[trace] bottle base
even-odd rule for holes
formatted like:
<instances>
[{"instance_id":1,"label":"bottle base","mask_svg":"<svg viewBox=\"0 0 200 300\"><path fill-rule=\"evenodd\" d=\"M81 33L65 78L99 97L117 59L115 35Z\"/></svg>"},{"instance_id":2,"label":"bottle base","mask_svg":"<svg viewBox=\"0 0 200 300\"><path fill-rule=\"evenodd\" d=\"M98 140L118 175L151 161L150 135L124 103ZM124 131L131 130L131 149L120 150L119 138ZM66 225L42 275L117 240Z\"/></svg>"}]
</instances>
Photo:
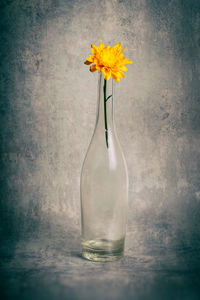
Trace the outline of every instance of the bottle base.
<instances>
[{"instance_id":1,"label":"bottle base","mask_svg":"<svg viewBox=\"0 0 200 300\"><path fill-rule=\"evenodd\" d=\"M100 262L113 261L120 259L123 255L124 249L124 239L118 240L119 241L114 241L102 239L99 239L95 240L91 240L83 241L82 244L82 257L88 260Z\"/></svg>"}]
</instances>

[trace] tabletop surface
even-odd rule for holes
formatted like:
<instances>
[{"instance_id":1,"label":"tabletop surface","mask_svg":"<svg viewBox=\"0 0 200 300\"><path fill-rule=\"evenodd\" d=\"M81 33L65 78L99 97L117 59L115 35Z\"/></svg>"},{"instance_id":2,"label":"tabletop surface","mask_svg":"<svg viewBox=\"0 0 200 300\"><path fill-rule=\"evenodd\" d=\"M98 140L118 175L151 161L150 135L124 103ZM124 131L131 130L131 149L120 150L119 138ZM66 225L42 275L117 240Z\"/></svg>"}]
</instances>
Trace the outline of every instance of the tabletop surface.
<instances>
[{"instance_id":1,"label":"tabletop surface","mask_svg":"<svg viewBox=\"0 0 200 300\"><path fill-rule=\"evenodd\" d=\"M62 230L59 226L53 230L42 229L38 234L34 234L18 239L5 240L1 245L1 293L4 299L98 299L183 299L194 300L199 299L200 251L200 241L193 236L194 240L188 245L188 240L183 241L182 245L177 242L177 236L171 237L173 241L169 243L170 224L163 223L149 226L147 224L139 225L134 228L128 228L126 239L125 256L118 261L102 263L84 260L80 253L80 236L78 231L70 229Z\"/></svg>"}]
</instances>

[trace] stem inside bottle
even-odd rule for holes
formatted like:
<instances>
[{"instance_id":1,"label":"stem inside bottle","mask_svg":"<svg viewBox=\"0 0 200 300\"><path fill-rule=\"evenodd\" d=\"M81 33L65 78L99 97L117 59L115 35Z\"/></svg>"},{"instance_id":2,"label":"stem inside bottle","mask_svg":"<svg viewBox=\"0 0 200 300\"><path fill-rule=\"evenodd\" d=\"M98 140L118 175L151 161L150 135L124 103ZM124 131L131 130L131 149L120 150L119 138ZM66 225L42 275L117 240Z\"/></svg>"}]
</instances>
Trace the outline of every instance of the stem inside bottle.
<instances>
[{"instance_id":1,"label":"stem inside bottle","mask_svg":"<svg viewBox=\"0 0 200 300\"><path fill-rule=\"evenodd\" d=\"M107 99L106 93L107 87L107 81L108 80L104 79L104 114L105 128L105 132L106 142L107 148L109 147L108 140L108 134L107 119L107 103L106 103L109 99L110 97L111 99L112 95L109 95Z\"/></svg>"}]
</instances>

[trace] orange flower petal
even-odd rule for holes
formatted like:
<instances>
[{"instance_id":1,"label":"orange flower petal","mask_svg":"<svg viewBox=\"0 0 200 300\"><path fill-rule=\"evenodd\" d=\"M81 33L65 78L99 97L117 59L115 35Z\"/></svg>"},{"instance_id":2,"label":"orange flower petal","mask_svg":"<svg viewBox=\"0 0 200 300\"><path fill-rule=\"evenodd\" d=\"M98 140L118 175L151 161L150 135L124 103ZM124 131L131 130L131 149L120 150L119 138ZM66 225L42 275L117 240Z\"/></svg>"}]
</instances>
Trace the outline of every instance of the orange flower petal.
<instances>
[{"instance_id":1,"label":"orange flower petal","mask_svg":"<svg viewBox=\"0 0 200 300\"><path fill-rule=\"evenodd\" d=\"M93 63L87 60L84 62L85 63L83 64L90 65L91 63Z\"/></svg>"},{"instance_id":2,"label":"orange flower petal","mask_svg":"<svg viewBox=\"0 0 200 300\"><path fill-rule=\"evenodd\" d=\"M120 42L118 43L114 46L112 48L113 50L117 50L117 49L121 50L121 43Z\"/></svg>"},{"instance_id":3,"label":"orange flower petal","mask_svg":"<svg viewBox=\"0 0 200 300\"><path fill-rule=\"evenodd\" d=\"M93 48L91 48L91 51L94 56L96 52L97 51Z\"/></svg>"},{"instance_id":4,"label":"orange flower petal","mask_svg":"<svg viewBox=\"0 0 200 300\"><path fill-rule=\"evenodd\" d=\"M94 45L93 43L91 46L91 53L92 51L93 55L97 55L95 54L98 53L100 49L99 48L99 47Z\"/></svg>"},{"instance_id":5,"label":"orange flower petal","mask_svg":"<svg viewBox=\"0 0 200 300\"><path fill-rule=\"evenodd\" d=\"M123 65L121 68L121 70L126 72L128 70L126 66Z\"/></svg>"},{"instance_id":6,"label":"orange flower petal","mask_svg":"<svg viewBox=\"0 0 200 300\"><path fill-rule=\"evenodd\" d=\"M112 77L116 82L120 82L120 78L114 73L112 73Z\"/></svg>"},{"instance_id":7,"label":"orange flower petal","mask_svg":"<svg viewBox=\"0 0 200 300\"><path fill-rule=\"evenodd\" d=\"M100 50L104 49L105 47L104 43L102 42L100 42Z\"/></svg>"},{"instance_id":8,"label":"orange flower petal","mask_svg":"<svg viewBox=\"0 0 200 300\"><path fill-rule=\"evenodd\" d=\"M120 77L123 78L125 77L125 74L124 73L120 71L119 74Z\"/></svg>"},{"instance_id":9,"label":"orange flower petal","mask_svg":"<svg viewBox=\"0 0 200 300\"><path fill-rule=\"evenodd\" d=\"M132 61L124 57L123 60L123 64L129 64L134 63Z\"/></svg>"},{"instance_id":10,"label":"orange flower petal","mask_svg":"<svg viewBox=\"0 0 200 300\"><path fill-rule=\"evenodd\" d=\"M97 71L98 70L96 66L97 65L94 65L90 66L90 71L93 72Z\"/></svg>"},{"instance_id":11,"label":"orange flower petal","mask_svg":"<svg viewBox=\"0 0 200 300\"><path fill-rule=\"evenodd\" d=\"M111 70L110 70L106 68L102 68L102 72L103 74L105 79L108 80L110 79L111 75Z\"/></svg>"},{"instance_id":12,"label":"orange flower petal","mask_svg":"<svg viewBox=\"0 0 200 300\"><path fill-rule=\"evenodd\" d=\"M91 55L90 54L88 58L86 58L86 62L87 61L91 63L94 61L94 57Z\"/></svg>"}]
</instances>

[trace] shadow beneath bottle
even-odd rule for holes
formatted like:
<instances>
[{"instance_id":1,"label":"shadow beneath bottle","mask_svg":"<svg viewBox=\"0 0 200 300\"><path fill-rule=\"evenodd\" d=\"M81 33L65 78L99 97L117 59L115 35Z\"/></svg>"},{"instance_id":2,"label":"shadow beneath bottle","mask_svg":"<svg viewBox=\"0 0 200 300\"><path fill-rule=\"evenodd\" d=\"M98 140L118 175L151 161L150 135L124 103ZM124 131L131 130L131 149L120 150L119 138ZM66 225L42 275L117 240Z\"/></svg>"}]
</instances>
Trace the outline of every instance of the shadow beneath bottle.
<instances>
[{"instance_id":1,"label":"shadow beneath bottle","mask_svg":"<svg viewBox=\"0 0 200 300\"><path fill-rule=\"evenodd\" d=\"M80 259L85 260L83 257L81 252L79 251L74 251L70 253L71 257L79 258Z\"/></svg>"}]
</instances>

